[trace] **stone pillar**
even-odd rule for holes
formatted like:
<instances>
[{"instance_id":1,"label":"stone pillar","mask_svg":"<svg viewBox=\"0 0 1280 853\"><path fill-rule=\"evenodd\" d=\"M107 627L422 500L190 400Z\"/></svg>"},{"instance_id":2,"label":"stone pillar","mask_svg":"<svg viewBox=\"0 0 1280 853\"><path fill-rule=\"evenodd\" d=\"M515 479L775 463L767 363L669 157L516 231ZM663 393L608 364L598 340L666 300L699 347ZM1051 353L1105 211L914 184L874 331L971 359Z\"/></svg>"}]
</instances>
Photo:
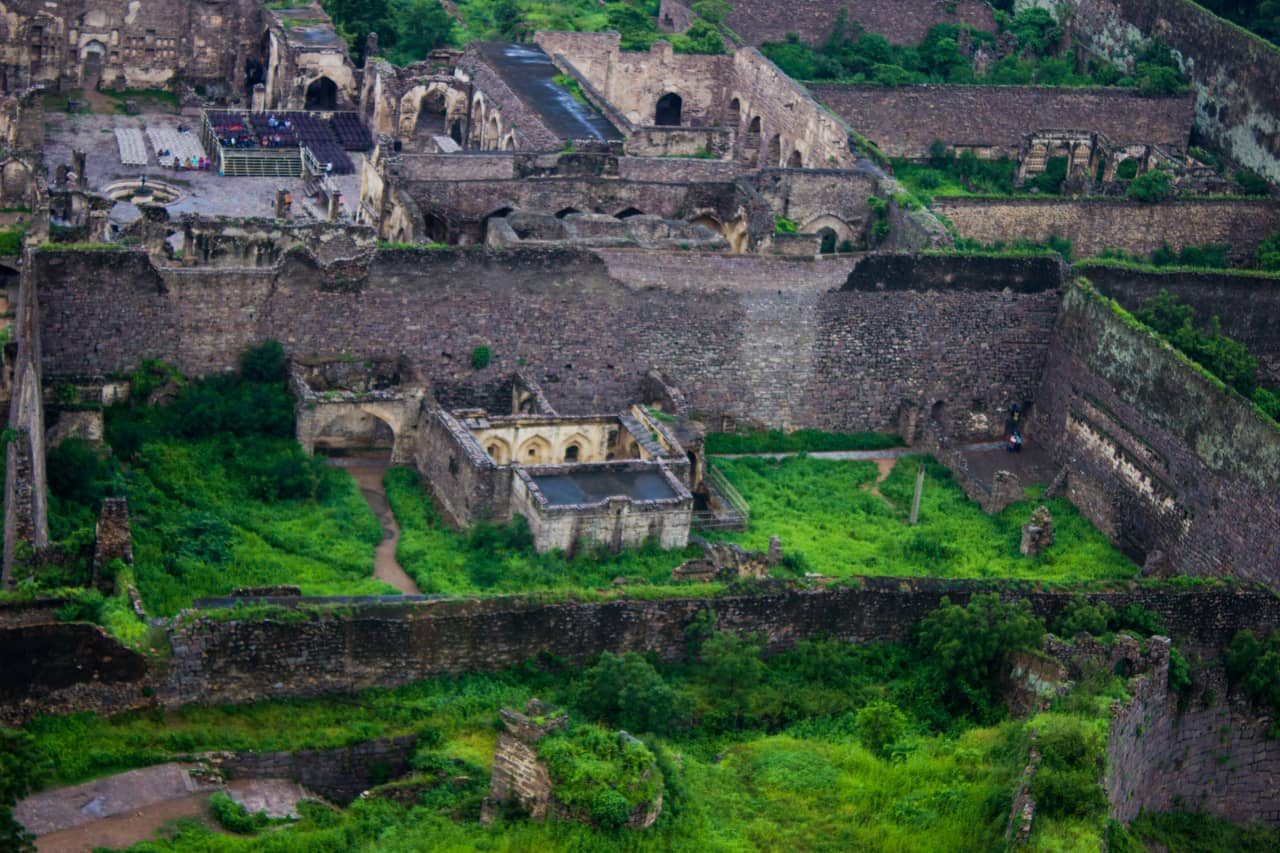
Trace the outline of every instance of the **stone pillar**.
<instances>
[{"instance_id":1,"label":"stone pillar","mask_svg":"<svg viewBox=\"0 0 1280 853\"><path fill-rule=\"evenodd\" d=\"M327 194L327 218L331 221L336 221L341 218L342 206L342 194L335 189Z\"/></svg>"},{"instance_id":2,"label":"stone pillar","mask_svg":"<svg viewBox=\"0 0 1280 853\"><path fill-rule=\"evenodd\" d=\"M255 112L259 112L266 109L266 86L262 83L258 83L253 86L251 101L251 110Z\"/></svg>"},{"instance_id":3,"label":"stone pillar","mask_svg":"<svg viewBox=\"0 0 1280 853\"><path fill-rule=\"evenodd\" d=\"M75 174L75 188L85 190L88 186L86 175L86 152L73 149L71 169Z\"/></svg>"},{"instance_id":4,"label":"stone pillar","mask_svg":"<svg viewBox=\"0 0 1280 853\"><path fill-rule=\"evenodd\" d=\"M105 499L95 531L95 545L93 561L93 582L96 586L107 564L117 559L128 565L133 565L133 558L130 522L126 497L114 497Z\"/></svg>"}]
</instances>

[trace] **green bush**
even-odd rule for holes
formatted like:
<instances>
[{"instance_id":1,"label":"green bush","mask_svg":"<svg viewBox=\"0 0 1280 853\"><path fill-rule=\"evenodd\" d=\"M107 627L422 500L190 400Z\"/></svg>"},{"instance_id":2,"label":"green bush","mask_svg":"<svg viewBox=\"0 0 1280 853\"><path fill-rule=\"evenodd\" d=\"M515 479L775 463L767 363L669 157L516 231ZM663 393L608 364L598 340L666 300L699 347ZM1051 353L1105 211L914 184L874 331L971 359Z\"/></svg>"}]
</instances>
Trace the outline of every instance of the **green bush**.
<instances>
[{"instance_id":1,"label":"green bush","mask_svg":"<svg viewBox=\"0 0 1280 853\"><path fill-rule=\"evenodd\" d=\"M1061 637L1069 639L1080 633L1095 635L1101 635L1107 632L1115 617L1115 610L1103 600L1093 604L1079 594L1073 596L1062 614L1052 626L1052 632Z\"/></svg>"},{"instance_id":2,"label":"green bush","mask_svg":"<svg viewBox=\"0 0 1280 853\"><path fill-rule=\"evenodd\" d=\"M474 347L470 356L470 362L473 368L478 370L487 367L491 359L491 349L487 346L482 345Z\"/></svg>"},{"instance_id":3,"label":"green bush","mask_svg":"<svg viewBox=\"0 0 1280 853\"><path fill-rule=\"evenodd\" d=\"M1257 173L1250 170L1242 170L1234 173L1234 181L1246 195L1255 196L1270 196L1271 188L1267 180Z\"/></svg>"},{"instance_id":4,"label":"green bush","mask_svg":"<svg viewBox=\"0 0 1280 853\"><path fill-rule=\"evenodd\" d=\"M1256 257L1259 268L1269 271L1280 271L1280 227L1260 244L1256 252Z\"/></svg>"},{"instance_id":5,"label":"green bush","mask_svg":"<svg viewBox=\"0 0 1280 853\"><path fill-rule=\"evenodd\" d=\"M240 376L248 382L278 382L286 379L285 372L286 358L284 348L278 340L268 339L262 343L246 348L242 354L240 364Z\"/></svg>"},{"instance_id":6,"label":"green bush","mask_svg":"<svg viewBox=\"0 0 1280 853\"><path fill-rule=\"evenodd\" d=\"M780 215L775 217L775 233L780 234L793 234L797 233L798 226L796 222L786 217Z\"/></svg>"},{"instance_id":7,"label":"green bush","mask_svg":"<svg viewBox=\"0 0 1280 853\"><path fill-rule=\"evenodd\" d=\"M1067 179L1068 171L1068 158L1064 156L1052 156L1047 159L1044 171L1027 182L1028 186L1037 189L1040 193L1049 194L1059 194L1063 183Z\"/></svg>"},{"instance_id":8,"label":"green bush","mask_svg":"<svg viewBox=\"0 0 1280 853\"><path fill-rule=\"evenodd\" d=\"M1043 623L1032 615L1028 601L1005 602L994 594L973 596L966 606L953 605L947 597L943 598L941 606L926 616L918 626L916 644L922 659L937 669L947 686L947 698L952 708L958 711L974 713L978 719L991 718L999 706L999 685L1013 651L1038 649L1045 631Z\"/></svg>"},{"instance_id":9,"label":"green bush","mask_svg":"<svg viewBox=\"0 0 1280 853\"><path fill-rule=\"evenodd\" d=\"M218 791L213 794L210 800L210 806L212 814L217 823L225 829L231 832L241 834L251 834L268 823L266 816L261 812L256 815L250 815L242 804L236 803L226 792Z\"/></svg>"},{"instance_id":10,"label":"green bush","mask_svg":"<svg viewBox=\"0 0 1280 853\"><path fill-rule=\"evenodd\" d=\"M1249 629L1236 632L1224 655L1225 666L1229 677L1257 707L1267 709L1273 717L1271 732L1272 737L1280 737L1280 631L1274 630L1261 640Z\"/></svg>"},{"instance_id":11,"label":"green bush","mask_svg":"<svg viewBox=\"0 0 1280 853\"><path fill-rule=\"evenodd\" d=\"M632 652L618 657L606 651L595 665L583 672L575 689L575 705L597 720L633 732L665 733L691 725L692 710L688 697L673 690L647 660Z\"/></svg>"},{"instance_id":12,"label":"green bush","mask_svg":"<svg viewBox=\"0 0 1280 853\"><path fill-rule=\"evenodd\" d=\"M594 724L577 724L566 732L556 732L541 739L536 746L538 755L546 764L555 797L571 810L586 814L607 828L615 828L624 824L632 809L651 802L662 792L663 776L650 749L634 738L607 730Z\"/></svg>"},{"instance_id":13,"label":"green bush","mask_svg":"<svg viewBox=\"0 0 1280 853\"><path fill-rule=\"evenodd\" d=\"M1122 161L1117 165L1115 176L1117 180L1131 180L1136 177L1139 164L1137 160L1130 158Z\"/></svg>"},{"instance_id":14,"label":"green bush","mask_svg":"<svg viewBox=\"0 0 1280 853\"><path fill-rule=\"evenodd\" d=\"M907 718L899 708L892 703L884 701L875 701L858 710L856 717L859 741L866 750L881 757L888 757L889 747L904 734L907 724Z\"/></svg>"},{"instance_id":15,"label":"green bush","mask_svg":"<svg viewBox=\"0 0 1280 853\"><path fill-rule=\"evenodd\" d=\"M733 454L873 450L902 447L902 440L895 435L887 433L833 433L803 429L787 433L780 430L771 430L764 432L730 433L711 432L706 435L705 452L712 454Z\"/></svg>"},{"instance_id":16,"label":"green bush","mask_svg":"<svg viewBox=\"0 0 1280 853\"><path fill-rule=\"evenodd\" d=\"M1126 192L1127 197L1132 200L1144 203L1159 203L1172 197L1174 193L1171 176L1166 172L1158 170L1152 170L1134 179L1130 184Z\"/></svg>"}]
</instances>

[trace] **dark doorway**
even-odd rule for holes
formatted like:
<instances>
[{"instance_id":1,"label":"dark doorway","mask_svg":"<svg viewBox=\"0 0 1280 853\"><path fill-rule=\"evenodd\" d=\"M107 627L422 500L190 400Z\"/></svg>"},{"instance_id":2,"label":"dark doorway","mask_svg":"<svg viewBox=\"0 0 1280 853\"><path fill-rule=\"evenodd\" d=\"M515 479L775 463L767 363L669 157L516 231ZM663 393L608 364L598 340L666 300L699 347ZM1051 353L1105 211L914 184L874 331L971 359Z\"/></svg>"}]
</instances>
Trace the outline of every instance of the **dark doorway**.
<instances>
[{"instance_id":1,"label":"dark doorway","mask_svg":"<svg viewBox=\"0 0 1280 853\"><path fill-rule=\"evenodd\" d=\"M820 254L835 254L837 247L837 234L832 228L821 228L819 232L821 241L820 246Z\"/></svg>"},{"instance_id":2,"label":"dark doorway","mask_svg":"<svg viewBox=\"0 0 1280 853\"><path fill-rule=\"evenodd\" d=\"M633 207L629 207L616 214L615 218L623 220L636 216L644 215L643 212Z\"/></svg>"},{"instance_id":3,"label":"dark doorway","mask_svg":"<svg viewBox=\"0 0 1280 853\"><path fill-rule=\"evenodd\" d=\"M337 108L337 85L327 77L319 77L307 87L305 98L305 110L332 110Z\"/></svg>"},{"instance_id":4,"label":"dark doorway","mask_svg":"<svg viewBox=\"0 0 1280 853\"><path fill-rule=\"evenodd\" d=\"M677 126L681 125L682 98L674 93L668 93L658 99L655 111L655 125L662 126Z\"/></svg>"}]
</instances>

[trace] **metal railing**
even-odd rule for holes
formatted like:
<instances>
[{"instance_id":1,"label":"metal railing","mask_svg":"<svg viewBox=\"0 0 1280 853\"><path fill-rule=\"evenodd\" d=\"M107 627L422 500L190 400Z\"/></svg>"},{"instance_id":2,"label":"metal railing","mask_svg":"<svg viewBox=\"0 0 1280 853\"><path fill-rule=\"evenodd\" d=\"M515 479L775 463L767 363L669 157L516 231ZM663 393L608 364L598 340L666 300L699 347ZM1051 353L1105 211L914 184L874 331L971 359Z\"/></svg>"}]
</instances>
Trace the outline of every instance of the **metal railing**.
<instances>
[{"instance_id":1,"label":"metal railing","mask_svg":"<svg viewBox=\"0 0 1280 853\"><path fill-rule=\"evenodd\" d=\"M718 498L724 506L719 510L709 510L695 511L692 516L692 525L704 530L745 529L749 526L750 511L748 502L729 481L720 470L708 463L705 484L712 499Z\"/></svg>"}]
</instances>

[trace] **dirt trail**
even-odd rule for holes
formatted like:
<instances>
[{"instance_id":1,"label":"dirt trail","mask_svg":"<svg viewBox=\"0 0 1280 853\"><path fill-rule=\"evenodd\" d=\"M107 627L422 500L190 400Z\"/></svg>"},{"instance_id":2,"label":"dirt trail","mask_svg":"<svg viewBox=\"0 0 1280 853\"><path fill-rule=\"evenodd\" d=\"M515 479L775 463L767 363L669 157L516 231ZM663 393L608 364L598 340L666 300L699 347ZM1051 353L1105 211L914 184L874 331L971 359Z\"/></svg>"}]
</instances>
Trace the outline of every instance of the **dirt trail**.
<instances>
[{"instance_id":1,"label":"dirt trail","mask_svg":"<svg viewBox=\"0 0 1280 853\"><path fill-rule=\"evenodd\" d=\"M378 518L383 530L383 538L375 551L375 577L388 583L405 594L421 594L420 590L396 560L396 548L400 532L386 495L382 480L390 464L385 459L370 457L348 457L329 460L329 464L344 468L355 478L367 503Z\"/></svg>"},{"instance_id":2,"label":"dirt trail","mask_svg":"<svg viewBox=\"0 0 1280 853\"><path fill-rule=\"evenodd\" d=\"M64 830L54 832L38 837L36 843L37 853L88 853L96 848L123 849L154 837L157 829L164 824L185 817L205 817L210 793L200 793L143 807L125 814L114 816Z\"/></svg>"}]
</instances>

